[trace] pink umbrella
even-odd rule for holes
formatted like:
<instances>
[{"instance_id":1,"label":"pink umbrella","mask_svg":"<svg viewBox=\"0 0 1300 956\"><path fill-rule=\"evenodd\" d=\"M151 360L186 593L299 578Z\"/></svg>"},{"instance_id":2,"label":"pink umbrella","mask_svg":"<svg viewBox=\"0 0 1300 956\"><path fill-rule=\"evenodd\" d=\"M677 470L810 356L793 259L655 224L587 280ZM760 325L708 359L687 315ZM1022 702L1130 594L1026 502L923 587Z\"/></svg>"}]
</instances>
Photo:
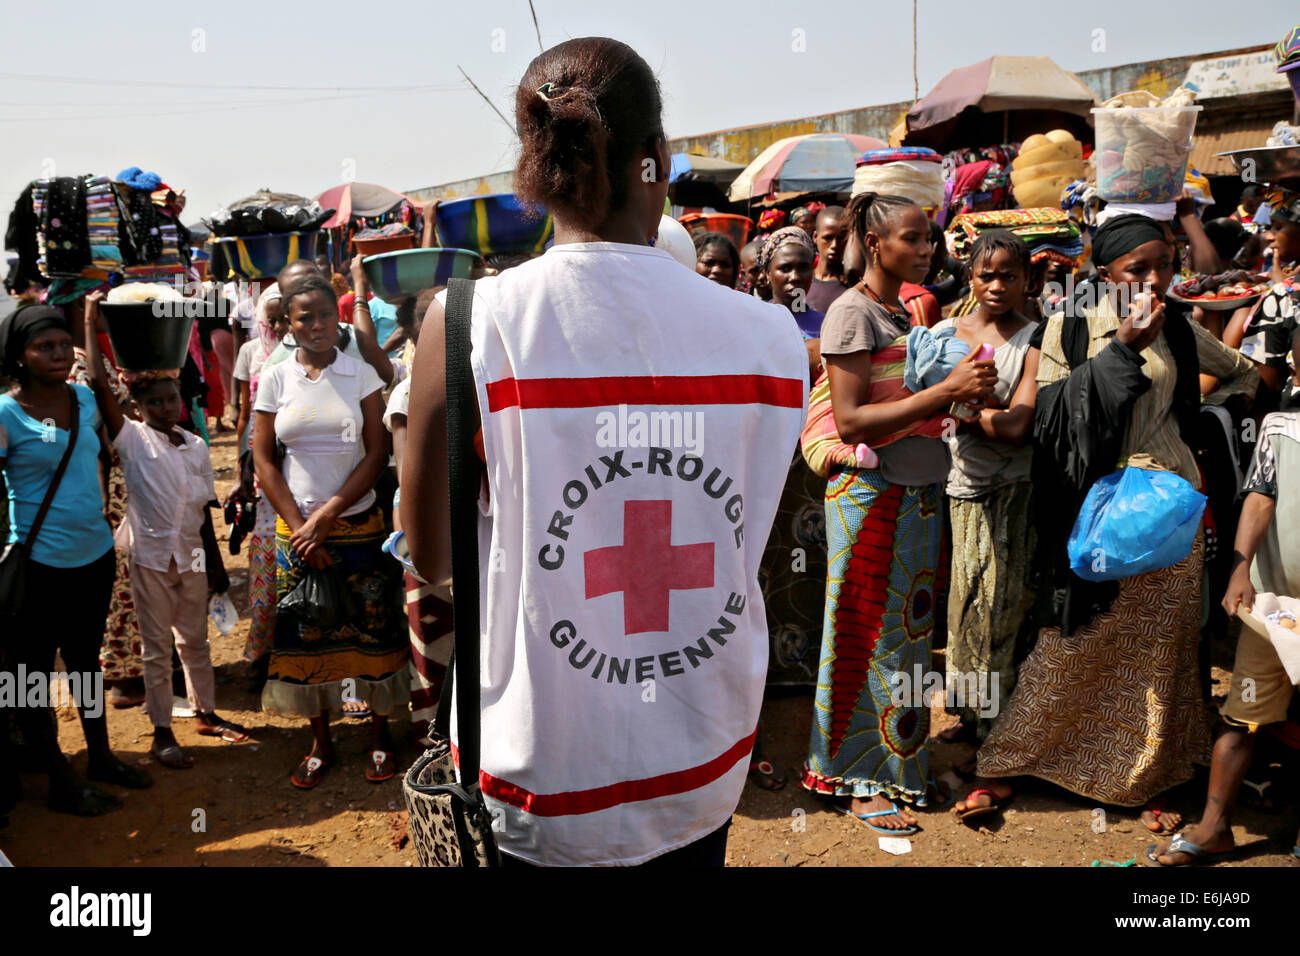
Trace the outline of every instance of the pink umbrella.
<instances>
[{"instance_id":1,"label":"pink umbrella","mask_svg":"<svg viewBox=\"0 0 1300 956\"><path fill-rule=\"evenodd\" d=\"M335 214L323 224L322 228L329 229L345 225L353 218L368 218L386 214L404 202L408 203L417 211L421 211L424 204L401 193L379 185L363 183L346 183L323 192L315 198L324 208L335 208Z\"/></svg>"}]
</instances>

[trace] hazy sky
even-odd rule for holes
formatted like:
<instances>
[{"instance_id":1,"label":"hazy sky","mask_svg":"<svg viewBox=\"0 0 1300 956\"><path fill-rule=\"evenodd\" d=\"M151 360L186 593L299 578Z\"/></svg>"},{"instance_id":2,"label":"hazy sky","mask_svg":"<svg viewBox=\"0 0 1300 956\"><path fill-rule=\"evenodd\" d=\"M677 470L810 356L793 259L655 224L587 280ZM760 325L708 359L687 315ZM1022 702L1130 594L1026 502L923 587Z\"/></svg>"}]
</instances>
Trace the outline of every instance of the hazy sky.
<instances>
[{"instance_id":1,"label":"hazy sky","mask_svg":"<svg viewBox=\"0 0 1300 956\"><path fill-rule=\"evenodd\" d=\"M340 3L327 0L295 4L241 0L189 5L138 0L114 16L113 8L81 1L40 5L0 0L6 39L0 68L0 214L6 217L24 184L42 175L107 174L138 164L188 192L187 223L261 187L313 195L348 178L410 189L511 168L516 153L512 133L459 76L458 63L509 117L514 86L539 48L526 0ZM653 3L534 0L545 45L584 35L609 35L630 43L657 69L664 89L670 137L912 98L912 8L907 1L740 3L663 0ZM1300 15L1294 0L1258 0L1231 17L1223 0L1190 0L1155 11L1129 0L979 4L966 0L919 0L918 71L922 96L947 70L997 54L1046 54L1073 71L1276 42ZM1093 51L1096 29L1104 30L1104 51Z\"/></svg>"}]
</instances>

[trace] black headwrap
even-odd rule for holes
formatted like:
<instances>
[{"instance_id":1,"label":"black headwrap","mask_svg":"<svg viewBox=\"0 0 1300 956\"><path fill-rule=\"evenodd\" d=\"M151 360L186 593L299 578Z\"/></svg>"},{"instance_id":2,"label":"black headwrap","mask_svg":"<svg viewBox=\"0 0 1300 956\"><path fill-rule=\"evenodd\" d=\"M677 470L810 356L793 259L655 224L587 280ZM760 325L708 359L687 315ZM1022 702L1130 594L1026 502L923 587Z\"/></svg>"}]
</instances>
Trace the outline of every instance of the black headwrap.
<instances>
[{"instance_id":1,"label":"black headwrap","mask_svg":"<svg viewBox=\"0 0 1300 956\"><path fill-rule=\"evenodd\" d=\"M0 319L0 362L6 375L15 376L23 353L33 337L44 331L57 328L70 333L68 321L58 309L44 305L27 305Z\"/></svg>"},{"instance_id":2,"label":"black headwrap","mask_svg":"<svg viewBox=\"0 0 1300 956\"><path fill-rule=\"evenodd\" d=\"M1091 258L1095 266L1108 266L1115 260L1143 244L1156 240L1168 242L1170 238L1167 225L1141 214L1124 214L1108 220L1098 229L1093 239Z\"/></svg>"}]
</instances>

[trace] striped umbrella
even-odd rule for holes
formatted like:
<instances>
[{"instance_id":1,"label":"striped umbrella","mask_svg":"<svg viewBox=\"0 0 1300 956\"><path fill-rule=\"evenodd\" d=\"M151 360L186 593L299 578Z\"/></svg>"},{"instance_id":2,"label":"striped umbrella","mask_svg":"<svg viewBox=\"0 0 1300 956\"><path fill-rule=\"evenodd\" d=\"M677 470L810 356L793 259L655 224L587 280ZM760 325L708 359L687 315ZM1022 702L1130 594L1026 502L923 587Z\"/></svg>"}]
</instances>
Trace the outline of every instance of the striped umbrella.
<instances>
[{"instance_id":1,"label":"striped umbrella","mask_svg":"<svg viewBox=\"0 0 1300 956\"><path fill-rule=\"evenodd\" d=\"M883 148L886 144L872 137L852 134L818 133L785 138L773 143L749 164L732 183L728 194L732 202L743 202L775 193L825 192L849 192L852 188L857 158L868 150Z\"/></svg>"}]
</instances>

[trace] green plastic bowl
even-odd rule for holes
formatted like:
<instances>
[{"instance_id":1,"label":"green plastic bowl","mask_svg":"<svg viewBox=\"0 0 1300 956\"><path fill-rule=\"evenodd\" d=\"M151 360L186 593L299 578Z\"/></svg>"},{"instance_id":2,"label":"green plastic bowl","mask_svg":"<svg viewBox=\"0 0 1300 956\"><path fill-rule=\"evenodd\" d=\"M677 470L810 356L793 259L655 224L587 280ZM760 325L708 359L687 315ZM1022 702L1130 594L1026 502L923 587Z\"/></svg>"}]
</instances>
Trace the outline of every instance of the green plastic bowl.
<instances>
[{"instance_id":1,"label":"green plastic bowl","mask_svg":"<svg viewBox=\"0 0 1300 956\"><path fill-rule=\"evenodd\" d=\"M471 250L456 248L425 248L390 252L364 258L363 265L370 287L374 294L385 300L418 293L426 289L445 286L450 278L469 278L479 255Z\"/></svg>"}]
</instances>

